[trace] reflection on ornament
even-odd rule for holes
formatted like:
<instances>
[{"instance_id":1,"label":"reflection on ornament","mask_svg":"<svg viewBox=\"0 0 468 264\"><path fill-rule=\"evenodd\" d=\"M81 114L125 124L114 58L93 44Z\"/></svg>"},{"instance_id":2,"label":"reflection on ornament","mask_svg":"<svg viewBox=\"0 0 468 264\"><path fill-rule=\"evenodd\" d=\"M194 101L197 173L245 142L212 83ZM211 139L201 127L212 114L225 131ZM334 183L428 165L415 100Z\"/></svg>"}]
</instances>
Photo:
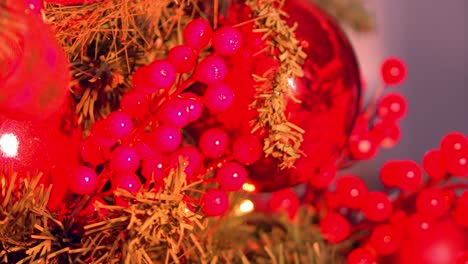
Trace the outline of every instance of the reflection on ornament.
<instances>
[{"instance_id":1,"label":"reflection on ornament","mask_svg":"<svg viewBox=\"0 0 468 264\"><path fill-rule=\"evenodd\" d=\"M17 156L18 152L18 147L19 143L17 137L12 133L5 133L0 136L0 147L1 153L3 157L13 158Z\"/></svg>"},{"instance_id":2,"label":"reflection on ornament","mask_svg":"<svg viewBox=\"0 0 468 264\"><path fill-rule=\"evenodd\" d=\"M292 95L302 103L288 102L286 115L289 121L306 130L301 148L305 155L296 161L294 169L280 170L276 159L270 158L264 158L255 164L248 167L250 183L254 185L257 191L272 191L306 182L317 174L324 165L332 163L339 159L346 144L358 111L361 90L360 75L356 59L351 45L336 23L320 10L308 1L298 0L287 0L285 4L285 10L290 16L290 25L297 21L298 27L295 33L307 57L303 66L304 78L287 80ZM239 137L250 133L251 129L249 122L258 116L256 110L248 107L255 95L254 82L250 76L261 68L272 68L274 64L268 56L255 54L252 41L246 41L239 54L229 60L230 70L225 82L234 89L235 98L232 107L227 111L219 114L217 119L234 135ZM364 143L361 148L370 148Z\"/></svg>"}]
</instances>

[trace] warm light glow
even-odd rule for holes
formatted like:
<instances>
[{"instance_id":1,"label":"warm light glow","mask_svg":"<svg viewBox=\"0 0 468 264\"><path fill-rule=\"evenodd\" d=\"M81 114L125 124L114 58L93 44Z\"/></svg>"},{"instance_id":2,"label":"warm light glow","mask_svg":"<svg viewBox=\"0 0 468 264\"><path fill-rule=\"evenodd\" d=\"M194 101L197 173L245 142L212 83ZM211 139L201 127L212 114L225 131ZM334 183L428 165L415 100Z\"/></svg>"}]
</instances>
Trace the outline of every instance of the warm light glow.
<instances>
[{"instance_id":1,"label":"warm light glow","mask_svg":"<svg viewBox=\"0 0 468 264\"><path fill-rule=\"evenodd\" d=\"M254 185L249 183L244 183L242 187L243 190L247 192L254 192L256 189Z\"/></svg>"},{"instance_id":2,"label":"warm light glow","mask_svg":"<svg viewBox=\"0 0 468 264\"><path fill-rule=\"evenodd\" d=\"M3 134L0 138L0 149L2 153L2 156L7 157L16 157L18 153L18 151L19 143L17 138L14 134L10 133L5 133L7 134Z\"/></svg>"},{"instance_id":3,"label":"warm light glow","mask_svg":"<svg viewBox=\"0 0 468 264\"><path fill-rule=\"evenodd\" d=\"M240 213L248 213L253 211L254 209L254 205L252 201L248 200L244 200L240 205L239 208Z\"/></svg>"},{"instance_id":4,"label":"warm light glow","mask_svg":"<svg viewBox=\"0 0 468 264\"><path fill-rule=\"evenodd\" d=\"M288 84L291 89L291 90L295 91L297 90L296 81L295 83L294 78L288 78L287 83L288 81Z\"/></svg>"}]
</instances>

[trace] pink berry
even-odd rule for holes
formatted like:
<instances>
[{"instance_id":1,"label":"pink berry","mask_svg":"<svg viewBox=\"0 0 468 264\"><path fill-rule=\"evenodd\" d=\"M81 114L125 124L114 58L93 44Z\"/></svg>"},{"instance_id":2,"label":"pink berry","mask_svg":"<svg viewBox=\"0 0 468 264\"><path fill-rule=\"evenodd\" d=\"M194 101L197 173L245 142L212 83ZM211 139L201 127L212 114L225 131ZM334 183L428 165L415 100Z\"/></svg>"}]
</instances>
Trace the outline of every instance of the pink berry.
<instances>
[{"instance_id":1,"label":"pink berry","mask_svg":"<svg viewBox=\"0 0 468 264\"><path fill-rule=\"evenodd\" d=\"M377 108L377 112L380 117L385 120L390 121L394 121L399 120L404 117L407 111L407 103L405 98L401 95L397 93L388 93L381 98L378 104Z\"/></svg>"},{"instance_id":2,"label":"pink berry","mask_svg":"<svg viewBox=\"0 0 468 264\"><path fill-rule=\"evenodd\" d=\"M397 177L397 182L396 186L402 190L411 191L416 191L420 186L422 182L422 172L420 166L415 162L411 160L403 160L398 162L397 168L395 172L395 176Z\"/></svg>"},{"instance_id":3,"label":"pink berry","mask_svg":"<svg viewBox=\"0 0 468 264\"><path fill-rule=\"evenodd\" d=\"M103 119L96 121L92 126L90 132L90 137L92 142L97 146L105 148L108 148L114 145L117 141L112 135L111 131L108 125L107 120Z\"/></svg>"},{"instance_id":4,"label":"pink berry","mask_svg":"<svg viewBox=\"0 0 468 264\"><path fill-rule=\"evenodd\" d=\"M88 195L94 192L97 186L97 177L95 171L88 167L84 166L80 166L71 172L71 176L69 188L71 192L80 195Z\"/></svg>"},{"instance_id":5,"label":"pink berry","mask_svg":"<svg viewBox=\"0 0 468 264\"><path fill-rule=\"evenodd\" d=\"M380 255L389 255L395 253L399 248L402 242L402 234L394 226L387 224L383 224L375 227L370 237L370 242L375 250Z\"/></svg>"},{"instance_id":6,"label":"pink berry","mask_svg":"<svg viewBox=\"0 0 468 264\"><path fill-rule=\"evenodd\" d=\"M167 56L168 61L173 65L174 69L177 73L187 73L194 69L197 62L197 55L191 47L184 45L179 45L170 49Z\"/></svg>"},{"instance_id":7,"label":"pink berry","mask_svg":"<svg viewBox=\"0 0 468 264\"><path fill-rule=\"evenodd\" d=\"M151 159L147 159L142 161L141 169L141 173L143 177L147 179L147 180L162 181L163 176L164 162L163 164L164 158L162 154L155 152L155 154Z\"/></svg>"},{"instance_id":8,"label":"pink berry","mask_svg":"<svg viewBox=\"0 0 468 264\"><path fill-rule=\"evenodd\" d=\"M274 212L285 211L292 220L296 216L299 209L300 203L299 199L296 193L290 188L286 188L279 191L273 192L269 201L269 205L270 209Z\"/></svg>"},{"instance_id":9,"label":"pink berry","mask_svg":"<svg viewBox=\"0 0 468 264\"><path fill-rule=\"evenodd\" d=\"M346 239L350 234L350 224L346 218L339 214L334 212L328 212L320 221L319 226L322 234L327 241L333 243L337 243L342 241Z\"/></svg>"},{"instance_id":10,"label":"pink berry","mask_svg":"<svg viewBox=\"0 0 468 264\"><path fill-rule=\"evenodd\" d=\"M397 58L389 58L384 61L384 62L381 67L381 74L382 79L386 85L397 85L402 83L405 79L407 74L406 67L403 61Z\"/></svg>"},{"instance_id":11,"label":"pink berry","mask_svg":"<svg viewBox=\"0 0 468 264\"><path fill-rule=\"evenodd\" d=\"M364 215L370 220L376 222L380 222L384 221L391 215L393 208L392 203L386 194L382 192L375 191L371 192L367 195L367 200L362 208Z\"/></svg>"},{"instance_id":12,"label":"pink berry","mask_svg":"<svg viewBox=\"0 0 468 264\"><path fill-rule=\"evenodd\" d=\"M149 135L148 140L149 145L156 151L165 152L165 153L175 151L180 145L182 141L182 136L180 130L176 128L168 126L162 124L156 128L155 128L153 132Z\"/></svg>"},{"instance_id":13,"label":"pink berry","mask_svg":"<svg viewBox=\"0 0 468 264\"><path fill-rule=\"evenodd\" d=\"M203 195L201 199L202 211L207 216L221 216L225 214L228 210L229 206L229 200L228 196L226 192L218 189L208 189Z\"/></svg>"},{"instance_id":14,"label":"pink berry","mask_svg":"<svg viewBox=\"0 0 468 264\"><path fill-rule=\"evenodd\" d=\"M137 170L140 164L140 158L137 151L133 147L126 145L120 145L114 149L111 153L110 161L109 165L112 170L119 172L133 172Z\"/></svg>"},{"instance_id":15,"label":"pink berry","mask_svg":"<svg viewBox=\"0 0 468 264\"><path fill-rule=\"evenodd\" d=\"M262 145L260 141L256 136L252 135L245 135L240 137L234 142L233 147L233 155L236 160L243 164L247 165L251 165L260 160L263 154L263 150Z\"/></svg>"},{"instance_id":16,"label":"pink berry","mask_svg":"<svg viewBox=\"0 0 468 264\"><path fill-rule=\"evenodd\" d=\"M200 50L206 47L209 43L211 39L213 31L211 26L208 21L200 18L192 20L185 25L183 32L183 37L186 45L196 50Z\"/></svg>"},{"instance_id":17,"label":"pink berry","mask_svg":"<svg viewBox=\"0 0 468 264\"><path fill-rule=\"evenodd\" d=\"M436 149L434 149L425 153L425 154L422 161L423 168L429 177L435 180L441 180L445 177L446 173L442 160L441 151Z\"/></svg>"},{"instance_id":18,"label":"pink berry","mask_svg":"<svg viewBox=\"0 0 468 264\"><path fill-rule=\"evenodd\" d=\"M239 50L242 45L242 37L240 32L238 29L231 26L223 26L215 31L213 35L212 41L212 45L216 53L217 53L223 56L230 56L234 54Z\"/></svg>"},{"instance_id":19,"label":"pink berry","mask_svg":"<svg viewBox=\"0 0 468 264\"><path fill-rule=\"evenodd\" d=\"M148 115L149 108L149 104L147 99L145 95L142 93L136 90L132 90L127 92L122 96L120 103L121 110L127 113L132 117L137 119L141 119Z\"/></svg>"},{"instance_id":20,"label":"pink berry","mask_svg":"<svg viewBox=\"0 0 468 264\"><path fill-rule=\"evenodd\" d=\"M198 120L202 115L203 111L203 105L200 100L196 95L188 93L185 93L181 95L181 99L184 103L187 111L188 111L188 121L190 122L194 122Z\"/></svg>"},{"instance_id":21,"label":"pink berry","mask_svg":"<svg viewBox=\"0 0 468 264\"><path fill-rule=\"evenodd\" d=\"M341 204L349 208L353 208L357 209L362 208L367 198L368 192L367 187L363 181L355 176L348 175L346 176L342 176L337 180L336 187L336 193Z\"/></svg>"},{"instance_id":22,"label":"pink berry","mask_svg":"<svg viewBox=\"0 0 468 264\"><path fill-rule=\"evenodd\" d=\"M185 166L184 172L185 172L187 178L192 177L200 168L202 164L202 157L200 153L196 147L187 145L189 146L184 146L180 148L171 154L168 159L168 165L172 168L176 168L179 164L179 158L183 160L182 166Z\"/></svg>"},{"instance_id":23,"label":"pink berry","mask_svg":"<svg viewBox=\"0 0 468 264\"><path fill-rule=\"evenodd\" d=\"M202 133L199 140L199 147L203 154L210 158L218 158L225 154L227 150L229 142L228 136L224 130L216 128L210 128Z\"/></svg>"},{"instance_id":24,"label":"pink berry","mask_svg":"<svg viewBox=\"0 0 468 264\"><path fill-rule=\"evenodd\" d=\"M141 159L142 160L146 160L150 159L157 158L160 154L152 149L146 141L140 141L135 143L134 143L133 147L134 147L138 154ZM145 138L149 136L147 135L143 136L145 137Z\"/></svg>"},{"instance_id":25,"label":"pink berry","mask_svg":"<svg viewBox=\"0 0 468 264\"><path fill-rule=\"evenodd\" d=\"M197 79L201 82L208 85L213 83L220 82L224 80L227 74L228 70L225 60L218 56L212 55L204 58L198 65L196 72Z\"/></svg>"},{"instance_id":26,"label":"pink berry","mask_svg":"<svg viewBox=\"0 0 468 264\"><path fill-rule=\"evenodd\" d=\"M135 89L145 94L151 94L156 92L161 89L168 89L174 84L176 76L175 71L172 65L166 60L156 60L146 66L140 67L135 73L132 80L133 85Z\"/></svg>"},{"instance_id":27,"label":"pink berry","mask_svg":"<svg viewBox=\"0 0 468 264\"><path fill-rule=\"evenodd\" d=\"M159 121L164 124L173 127L178 128L182 128L188 124L189 114L187 110L187 106L184 101L176 99L177 100L170 100L164 103L161 107L158 113Z\"/></svg>"},{"instance_id":28,"label":"pink berry","mask_svg":"<svg viewBox=\"0 0 468 264\"><path fill-rule=\"evenodd\" d=\"M94 144L89 136L88 138L87 138L81 142L80 149L80 155L82 160L87 163L93 166L96 166L100 164L104 163L103 153L102 152L101 148Z\"/></svg>"},{"instance_id":29,"label":"pink berry","mask_svg":"<svg viewBox=\"0 0 468 264\"><path fill-rule=\"evenodd\" d=\"M113 137L117 139L123 139L130 135L133 130L133 122L130 116L126 113L122 111L113 111L115 112L111 112L107 118L106 117L109 129Z\"/></svg>"},{"instance_id":30,"label":"pink berry","mask_svg":"<svg viewBox=\"0 0 468 264\"><path fill-rule=\"evenodd\" d=\"M377 262L377 258L374 252L367 248L363 247L353 249L348 255L347 258L347 264L376 264Z\"/></svg>"},{"instance_id":31,"label":"pink berry","mask_svg":"<svg viewBox=\"0 0 468 264\"><path fill-rule=\"evenodd\" d=\"M219 112L227 110L232 104L234 100L234 93L231 88L227 85L223 83L215 83L208 86L204 94L203 100L206 107L210 110L214 112Z\"/></svg>"},{"instance_id":32,"label":"pink berry","mask_svg":"<svg viewBox=\"0 0 468 264\"><path fill-rule=\"evenodd\" d=\"M315 188L320 189L324 189L328 187L336 177L337 173L337 168L335 164L333 163L329 163L320 169L320 171L316 174L312 176L309 182L310 185Z\"/></svg>"},{"instance_id":33,"label":"pink berry","mask_svg":"<svg viewBox=\"0 0 468 264\"><path fill-rule=\"evenodd\" d=\"M440 190L433 188L429 188L431 189L426 189L420 192L417 197L416 202L416 206L419 214L430 219L436 220L441 217L447 212L449 208L449 204Z\"/></svg>"},{"instance_id":34,"label":"pink berry","mask_svg":"<svg viewBox=\"0 0 468 264\"><path fill-rule=\"evenodd\" d=\"M117 184L116 185L117 188L121 188L128 191L132 193L134 193L138 192L141 188L141 183L138 177L135 173L129 172L123 172L116 175L115 178Z\"/></svg>"},{"instance_id":35,"label":"pink berry","mask_svg":"<svg viewBox=\"0 0 468 264\"><path fill-rule=\"evenodd\" d=\"M222 190L229 191L238 191L241 189L247 178L247 171L244 166L236 162L227 162L221 166L218 170L216 174L216 179Z\"/></svg>"}]
</instances>

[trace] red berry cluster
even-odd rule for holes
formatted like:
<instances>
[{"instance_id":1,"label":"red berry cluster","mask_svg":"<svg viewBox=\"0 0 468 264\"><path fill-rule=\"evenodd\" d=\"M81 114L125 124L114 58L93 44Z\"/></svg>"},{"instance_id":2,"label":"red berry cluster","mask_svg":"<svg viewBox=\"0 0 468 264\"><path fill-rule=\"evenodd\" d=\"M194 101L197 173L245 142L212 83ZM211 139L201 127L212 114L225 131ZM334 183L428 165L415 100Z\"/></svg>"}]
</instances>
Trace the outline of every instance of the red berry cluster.
<instances>
[{"instance_id":1,"label":"red berry cluster","mask_svg":"<svg viewBox=\"0 0 468 264\"><path fill-rule=\"evenodd\" d=\"M385 87L389 87L397 85L403 82L406 77L406 66L400 59L394 58L389 58L381 65L382 79L382 84L374 93L374 98L364 110L364 112L359 115L349 140L349 149L350 155L353 159L358 160L369 159L375 156L379 148L391 148L399 141L401 133L397 122L404 117L407 111L407 103L405 98L399 93L391 92L381 96Z\"/></svg>"},{"instance_id":2,"label":"red berry cluster","mask_svg":"<svg viewBox=\"0 0 468 264\"><path fill-rule=\"evenodd\" d=\"M358 176L349 175L341 176L336 182L334 191L326 191L317 204L317 208L324 208L319 204L325 204L326 210L319 223L321 231L325 239L331 243L337 243L349 238L353 234L358 237L356 241L360 246L348 253L348 263L375 263L383 256L396 255L400 258L398 263L406 263L411 254L405 252L402 248L425 245L418 251L431 250L439 246L448 247L447 251L453 261L458 258L467 242L463 233L468 231L468 187L466 183L468 172L466 161L468 160L468 138L460 133L450 133L441 140L440 149L435 149L427 152L422 161L422 167L413 160L390 160L381 167L380 178L388 191L369 191L365 183ZM424 263L449 263L447 262L420 262ZM449 238L444 240L445 232ZM423 168L428 177L423 175Z\"/></svg>"},{"instance_id":3,"label":"red berry cluster","mask_svg":"<svg viewBox=\"0 0 468 264\"><path fill-rule=\"evenodd\" d=\"M81 157L84 165L74 171L69 190L76 194L82 195L100 192L101 182L110 180L112 188L122 188L134 193L140 190L143 184L149 187L153 183L156 190L165 184L163 180L172 169L176 168L182 158L186 176L188 181L198 181L207 174L215 170L215 181L219 185L219 189L210 189L202 196L200 201L204 214L210 216L218 216L224 214L229 206L227 192L240 190L247 178L247 172L244 165L253 163L259 159L262 153L261 143L255 136L241 136L231 141L231 135L221 126L204 125L196 144L186 142L183 133L187 126L200 120L202 116L215 114L225 111L231 107L235 95L231 87L224 80L229 70L227 59L240 49L242 42L242 36L239 30L232 26L224 26L214 31L209 23L203 19L195 19L187 23L183 31L184 44L171 48L165 59L158 59L136 70L132 79L133 89L122 96L120 110L112 112L104 119L98 121L92 126L89 137L84 140L81 149ZM195 85L202 88L202 95L198 96L190 90ZM202 58L199 53L204 49L211 54ZM97 175L98 170L103 172Z\"/></svg>"}]
</instances>

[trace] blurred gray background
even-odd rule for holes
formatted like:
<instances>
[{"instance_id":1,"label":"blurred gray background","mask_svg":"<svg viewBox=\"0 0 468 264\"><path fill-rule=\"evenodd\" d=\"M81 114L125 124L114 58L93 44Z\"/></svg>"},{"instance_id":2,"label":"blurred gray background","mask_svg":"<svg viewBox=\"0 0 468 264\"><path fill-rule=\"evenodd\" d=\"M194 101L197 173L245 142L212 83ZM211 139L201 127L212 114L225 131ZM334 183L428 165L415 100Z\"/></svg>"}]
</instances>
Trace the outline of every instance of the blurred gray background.
<instances>
[{"instance_id":1,"label":"blurred gray background","mask_svg":"<svg viewBox=\"0 0 468 264\"><path fill-rule=\"evenodd\" d=\"M378 187L378 171L384 161L392 158L401 159L409 158L420 162L424 153L431 148L436 148L441 138L447 133L453 131L459 131L468 135L468 67L468 20L465 16L468 12L468 0L364 0L375 17L377 27L375 33L365 34L360 34L349 32L350 39L354 46L361 65L361 69L366 80L369 90L375 88L379 82L379 68L382 61L389 56L396 56L401 58L406 62L408 69L408 78L404 84L394 89L406 96L409 105L407 117L401 122L402 136L400 143L394 148L389 150L381 150L377 158L370 161L362 162L351 169L366 177L367 182Z\"/></svg>"}]
</instances>

